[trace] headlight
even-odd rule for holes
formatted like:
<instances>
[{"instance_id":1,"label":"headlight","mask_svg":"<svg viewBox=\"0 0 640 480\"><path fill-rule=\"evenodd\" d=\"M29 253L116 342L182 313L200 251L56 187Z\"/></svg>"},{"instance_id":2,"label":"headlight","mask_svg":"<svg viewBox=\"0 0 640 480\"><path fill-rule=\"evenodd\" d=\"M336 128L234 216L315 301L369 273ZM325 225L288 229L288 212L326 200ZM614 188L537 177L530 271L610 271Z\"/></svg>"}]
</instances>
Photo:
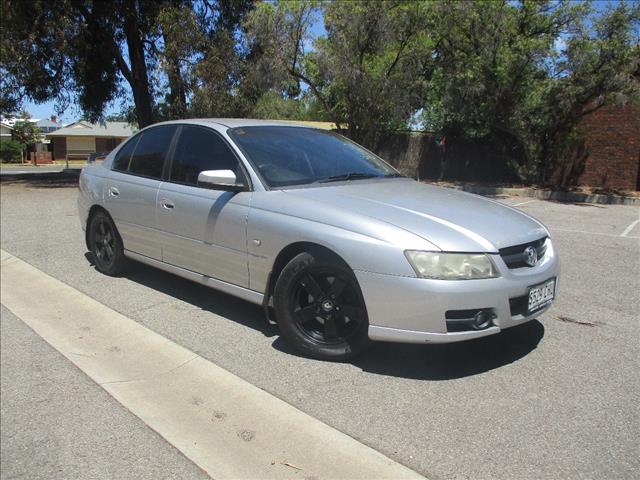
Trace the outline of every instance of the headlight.
<instances>
[{"instance_id":1,"label":"headlight","mask_svg":"<svg viewBox=\"0 0 640 480\"><path fill-rule=\"evenodd\" d=\"M489 255L483 254L448 253L436 252L414 251L409 250L404 253L418 276L424 278L446 280L462 280L495 278L500 276L500 275Z\"/></svg>"}]
</instances>

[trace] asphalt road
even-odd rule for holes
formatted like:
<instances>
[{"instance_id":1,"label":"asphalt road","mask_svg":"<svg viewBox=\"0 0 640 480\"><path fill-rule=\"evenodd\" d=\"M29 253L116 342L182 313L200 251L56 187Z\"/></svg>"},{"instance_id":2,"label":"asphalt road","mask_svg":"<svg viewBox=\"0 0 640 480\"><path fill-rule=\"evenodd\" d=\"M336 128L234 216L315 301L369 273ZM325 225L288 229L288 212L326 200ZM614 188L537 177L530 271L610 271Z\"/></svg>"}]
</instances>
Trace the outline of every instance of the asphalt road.
<instances>
[{"instance_id":1,"label":"asphalt road","mask_svg":"<svg viewBox=\"0 0 640 480\"><path fill-rule=\"evenodd\" d=\"M75 207L77 191L72 181L41 183L37 180L1 183L2 248L315 417L433 479L452 478L634 478L640 469L640 375L640 324L640 224L623 235L640 214L638 207L555 203L515 197L501 199L539 218L549 227L561 257L563 269L558 300L550 312L536 321L478 341L441 346L378 344L354 363L338 364L306 359L297 355L263 322L261 308L139 264L122 278L107 278L94 270L87 255Z\"/></svg>"},{"instance_id":2,"label":"asphalt road","mask_svg":"<svg viewBox=\"0 0 640 480\"><path fill-rule=\"evenodd\" d=\"M130 478L155 480L180 478L185 479L205 479L209 477L136 417L127 411L106 392L92 381L3 306L0 344L1 374L0 457L0 476L4 479L23 478L48 480L54 478Z\"/></svg>"}]
</instances>

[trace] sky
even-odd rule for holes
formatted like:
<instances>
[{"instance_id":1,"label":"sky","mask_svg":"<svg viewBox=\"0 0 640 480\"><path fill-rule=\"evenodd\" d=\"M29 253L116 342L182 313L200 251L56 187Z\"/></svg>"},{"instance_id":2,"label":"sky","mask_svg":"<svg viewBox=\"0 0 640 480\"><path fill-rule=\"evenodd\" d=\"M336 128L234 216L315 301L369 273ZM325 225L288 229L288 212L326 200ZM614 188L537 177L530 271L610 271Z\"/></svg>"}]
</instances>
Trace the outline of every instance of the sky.
<instances>
[{"instance_id":1,"label":"sky","mask_svg":"<svg viewBox=\"0 0 640 480\"><path fill-rule=\"evenodd\" d=\"M55 102L52 101L39 104L36 104L32 102L25 102L24 109L30 114L31 118L42 119L48 119L53 115L57 116L57 121L67 124L78 120L81 116L81 114L77 107L71 105L62 115L56 115L55 108ZM105 112L105 116L119 112L119 108L115 108L111 105Z\"/></svg>"}]
</instances>

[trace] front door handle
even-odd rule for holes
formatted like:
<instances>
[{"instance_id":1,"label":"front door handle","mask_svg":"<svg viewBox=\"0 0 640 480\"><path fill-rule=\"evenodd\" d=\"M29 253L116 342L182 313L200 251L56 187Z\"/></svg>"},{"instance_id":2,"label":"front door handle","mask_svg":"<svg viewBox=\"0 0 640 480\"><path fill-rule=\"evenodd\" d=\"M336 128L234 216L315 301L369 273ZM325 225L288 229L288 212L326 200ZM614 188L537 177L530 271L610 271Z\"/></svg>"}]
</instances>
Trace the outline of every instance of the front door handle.
<instances>
[{"instance_id":1,"label":"front door handle","mask_svg":"<svg viewBox=\"0 0 640 480\"><path fill-rule=\"evenodd\" d=\"M113 197L115 197L119 196L120 192L119 191L116 187L110 187L108 191L109 195Z\"/></svg>"},{"instance_id":2,"label":"front door handle","mask_svg":"<svg viewBox=\"0 0 640 480\"><path fill-rule=\"evenodd\" d=\"M167 199L163 199L161 202L162 207L165 209L170 210L174 208L174 203Z\"/></svg>"}]
</instances>

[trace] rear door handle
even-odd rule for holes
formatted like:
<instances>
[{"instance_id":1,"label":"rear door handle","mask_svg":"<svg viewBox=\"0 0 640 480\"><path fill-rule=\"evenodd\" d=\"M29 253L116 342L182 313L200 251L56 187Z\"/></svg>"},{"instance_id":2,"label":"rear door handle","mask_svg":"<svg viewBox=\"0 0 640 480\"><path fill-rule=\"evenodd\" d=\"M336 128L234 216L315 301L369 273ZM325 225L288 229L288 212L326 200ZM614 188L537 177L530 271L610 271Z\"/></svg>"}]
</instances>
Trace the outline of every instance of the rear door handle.
<instances>
[{"instance_id":1,"label":"rear door handle","mask_svg":"<svg viewBox=\"0 0 640 480\"><path fill-rule=\"evenodd\" d=\"M161 202L162 207L165 209L170 210L174 208L174 203L169 200L165 199L164 198Z\"/></svg>"},{"instance_id":2,"label":"rear door handle","mask_svg":"<svg viewBox=\"0 0 640 480\"><path fill-rule=\"evenodd\" d=\"M116 187L110 187L108 191L110 196L115 197L119 196L120 192L119 191Z\"/></svg>"}]
</instances>

